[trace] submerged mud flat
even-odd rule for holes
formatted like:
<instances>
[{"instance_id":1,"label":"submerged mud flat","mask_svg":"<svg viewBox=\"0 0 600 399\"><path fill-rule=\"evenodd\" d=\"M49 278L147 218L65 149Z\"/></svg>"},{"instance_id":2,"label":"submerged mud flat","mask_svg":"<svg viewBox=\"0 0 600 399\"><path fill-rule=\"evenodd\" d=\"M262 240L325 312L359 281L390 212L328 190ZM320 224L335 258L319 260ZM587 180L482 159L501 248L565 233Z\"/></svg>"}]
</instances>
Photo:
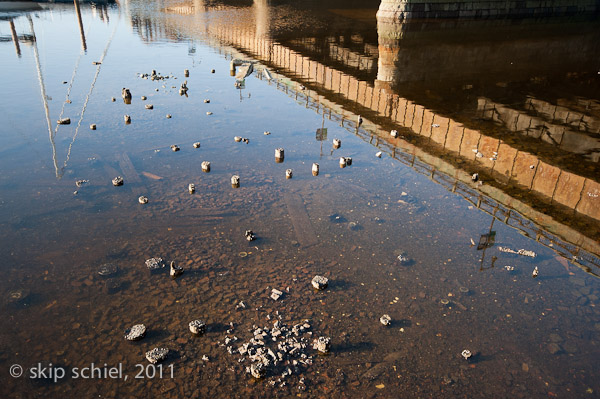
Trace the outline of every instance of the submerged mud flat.
<instances>
[{"instance_id":1,"label":"submerged mud flat","mask_svg":"<svg viewBox=\"0 0 600 399\"><path fill-rule=\"evenodd\" d=\"M0 365L6 376L1 392L6 397L144 396L181 397L433 397L448 396L509 397L591 396L600 391L597 367L600 341L599 285L595 268L587 273L553 250L553 244L535 240L495 218L419 170L385 154L345 126L344 119L357 120L356 115L312 110L305 87L300 96L275 84L302 86L279 73L265 80L265 66L255 62L254 73L236 86L230 71L231 57L244 57L231 48L191 38L181 44L176 34L149 46L128 30L131 23L147 13L167 32L160 11L134 3L126 14L120 8L83 9L83 24L93 29L82 52L77 38L46 62L23 50L22 59L14 56L8 42L0 47L10 73L20 73L29 86L19 91L17 81L4 81L15 97L13 103L1 103L11 125L0 128L6 146L1 160L0 233L2 255ZM35 20L38 50L51 54L61 21L77 26L71 9L63 9ZM258 380L247 372L252 360L238 349L246 343L263 339L273 353L281 351L283 357ZM76 372L93 364L103 370L117 367L116 377L74 378ZM146 325L145 337L133 343L124 339L125 331L138 323ZM166 359L154 366L145 357L153 348L168 348ZM302 344L296 357L278 347L284 337ZM321 355L313 346L314 338L330 337L330 353ZM192 319L206 322L206 333L193 336L188 329ZM317 274L328 278L328 288L317 292L310 283ZM151 273L145 261L160 256L167 266ZM56 128L54 121L63 111L73 122ZM170 261L184 269L175 280L169 276ZM24 367L23 377L9 377L15 363ZM272 156L279 147L286 151L280 164ZM54 379L49 370L65 369L65 377ZM46 135L45 103L53 123ZM30 27L26 15L16 22L19 29ZM341 169L339 158L352 157L352 164ZM240 176L239 188L231 187L232 175ZM122 100L122 88L130 89L131 99ZM321 168L317 177L310 172L315 161ZM113 186L112 179L121 175L124 185ZM248 242L245 231L252 230L257 239ZM212 163L209 173L201 171L204 161ZM392 319L386 327L379 320L384 314ZM295 336L294 325L308 326ZM518 255L520 249L533 252L535 256ZM150 79L153 70L166 79ZM286 180L286 169L293 169L293 177ZM47 96L39 100L42 83ZM36 66L45 74L41 84ZM131 64L121 61L133 53ZM47 373L33 375L42 366Z\"/></svg>"}]
</instances>

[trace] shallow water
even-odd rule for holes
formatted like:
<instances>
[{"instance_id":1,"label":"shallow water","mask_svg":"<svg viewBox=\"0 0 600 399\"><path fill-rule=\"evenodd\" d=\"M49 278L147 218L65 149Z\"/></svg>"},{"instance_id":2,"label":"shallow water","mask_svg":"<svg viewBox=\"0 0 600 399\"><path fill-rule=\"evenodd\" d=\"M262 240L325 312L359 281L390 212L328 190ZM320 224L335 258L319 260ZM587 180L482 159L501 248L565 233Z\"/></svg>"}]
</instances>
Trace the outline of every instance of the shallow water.
<instances>
[{"instance_id":1,"label":"shallow water","mask_svg":"<svg viewBox=\"0 0 600 399\"><path fill-rule=\"evenodd\" d=\"M471 164L450 151L431 148L404 125L299 73L285 70L244 47L227 41L228 34L255 29L286 47L372 85L377 76L378 54L358 59L343 49L365 54L379 43L374 9L294 10L291 6L261 7L191 4L173 11L169 2L129 2L105 7L81 5L85 51L73 6L58 6L14 16L21 56L11 41L0 42L4 93L0 105L5 122L0 127L0 254L2 261L0 347L3 397L282 397L473 397L592 397L600 391L598 366L600 335L597 220L553 205L544 212L522 192L492 182L493 192L470 181ZM291 376L281 377L288 364L277 364L258 382L244 371L250 361L227 351L225 337L239 337L233 348L251 338L253 326L270 327L278 319L289 325L310 319L312 338L330 336L333 350L326 357L307 347L312 364L295 366ZM545 94L520 85L534 65L514 73L505 66L507 85L481 78L475 97L452 94L466 83L459 73L436 91L430 79L394 83L394 93L464 123L474 111L472 98L484 95L510 105L527 94ZM592 154L576 163L569 154L560 157L559 169L593 180L597 164ZM150 274L143 262L155 256L185 267L184 275L172 281L166 273ZM239 90L229 70L231 58L254 58L260 61ZM106 369L123 365L118 378L75 378L76 371L93 363ZM529 142L519 132L508 138L547 162L557 149ZM162 368L150 368L143 354L156 346L172 351ZM123 339L124 330L140 322L148 327L147 337L133 344ZM556 95L599 101L577 81ZM205 319L209 329L204 336L191 337L187 325L193 319ZM315 292L309 282L317 274L330 278L328 290ZM64 379L36 374L40 366L51 368L67 371ZM97 274L104 263L114 263L120 271L110 277ZM495 232L493 245L477 250L481 235ZM499 248L534 250L535 258L502 252ZM154 70L170 79L153 81L139 77ZM593 64L579 63L594 88ZM320 56L319 43L325 43L338 60ZM437 36L425 28L417 41L435 42ZM9 376L12 364L22 365L24 375L16 379ZM507 132L481 117L482 130ZM483 35L474 51L496 46ZM561 224L562 219L573 219L596 230ZM389 140L389 128L398 126L403 139ZM275 148L285 148L285 162L275 163ZM131 105L120 99L123 86L132 92ZM9 23L1 20L0 36L10 38ZM273 287L285 292L278 301L268 298ZM340 169L339 157L352 157L352 165ZM110 180L120 174L126 183L114 188ZM249 243L243 235L252 228L258 239ZM230 177L240 175L241 187L231 188ZM211 173L201 172L201 161L211 161ZM393 322L386 328L378 320L385 313ZM177 93L184 80L189 88L187 97ZM266 64L275 79L268 81L261 69ZM312 162L320 163L319 176L311 176ZM71 117L71 125L56 125L59 117ZM234 135L250 139L248 144L234 142ZM361 128L356 126L358 112L366 118ZM559 62L553 71L560 77L565 70ZM465 348L474 355L467 361L460 354ZM343 141L339 150L332 147L334 137ZM460 36L460 27L442 27ZM195 183L196 193L188 194L188 183ZM148 196L148 204L137 203L140 195ZM293 179L284 178L287 168L293 169ZM593 140L598 134L582 129ZM272 23L266 32L260 21ZM320 141L318 129L328 129ZM404 253L410 262L396 259ZM464 72L471 79L479 72ZM248 307L235 309L242 300Z\"/></svg>"}]
</instances>

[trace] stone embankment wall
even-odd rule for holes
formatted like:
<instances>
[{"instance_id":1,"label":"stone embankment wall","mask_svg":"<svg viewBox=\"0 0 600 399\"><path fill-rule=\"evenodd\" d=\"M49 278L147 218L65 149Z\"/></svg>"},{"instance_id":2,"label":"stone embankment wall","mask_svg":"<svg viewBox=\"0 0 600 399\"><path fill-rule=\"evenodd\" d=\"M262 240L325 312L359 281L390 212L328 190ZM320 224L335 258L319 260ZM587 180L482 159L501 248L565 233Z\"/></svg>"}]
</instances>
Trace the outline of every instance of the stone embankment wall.
<instances>
[{"instance_id":1,"label":"stone embankment wall","mask_svg":"<svg viewBox=\"0 0 600 399\"><path fill-rule=\"evenodd\" d=\"M419 18L485 18L508 17L548 17L598 13L600 9L600 2L596 0L462 0L382 0L377 14L377 18L389 18L399 20Z\"/></svg>"}]
</instances>

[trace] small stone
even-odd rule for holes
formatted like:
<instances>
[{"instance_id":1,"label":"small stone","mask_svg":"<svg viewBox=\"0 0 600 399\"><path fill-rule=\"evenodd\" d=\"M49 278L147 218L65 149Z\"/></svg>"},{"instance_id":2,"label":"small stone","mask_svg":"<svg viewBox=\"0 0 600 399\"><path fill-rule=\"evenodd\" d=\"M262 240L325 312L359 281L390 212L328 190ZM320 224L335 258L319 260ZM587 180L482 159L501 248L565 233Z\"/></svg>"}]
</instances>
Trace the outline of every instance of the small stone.
<instances>
[{"instance_id":1,"label":"small stone","mask_svg":"<svg viewBox=\"0 0 600 399\"><path fill-rule=\"evenodd\" d=\"M192 334L197 335L204 334L206 330L206 324L204 321L200 320L194 320L189 323L189 329Z\"/></svg>"},{"instance_id":2,"label":"small stone","mask_svg":"<svg viewBox=\"0 0 600 399\"><path fill-rule=\"evenodd\" d=\"M325 337L321 336L313 342L313 348L317 350L321 353L326 354L330 352L330 343L331 339L329 337Z\"/></svg>"},{"instance_id":3,"label":"small stone","mask_svg":"<svg viewBox=\"0 0 600 399\"><path fill-rule=\"evenodd\" d=\"M341 146L341 140L336 138L334 138L333 141L333 148L336 149L340 148Z\"/></svg>"},{"instance_id":4,"label":"small stone","mask_svg":"<svg viewBox=\"0 0 600 399\"><path fill-rule=\"evenodd\" d=\"M238 188L240 185L240 177L237 175L233 175L231 178L231 184L233 188Z\"/></svg>"},{"instance_id":5,"label":"small stone","mask_svg":"<svg viewBox=\"0 0 600 399\"><path fill-rule=\"evenodd\" d=\"M271 134L270 131L266 131L265 130L264 135L270 135Z\"/></svg>"},{"instance_id":6,"label":"small stone","mask_svg":"<svg viewBox=\"0 0 600 399\"><path fill-rule=\"evenodd\" d=\"M293 170L291 169L287 169L285 173L286 177L286 179L291 179L293 176Z\"/></svg>"},{"instance_id":7,"label":"small stone","mask_svg":"<svg viewBox=\"0 0 600 399\"><path fill-rule=\"evenodd\" d=\"M145 108L150 110L153 109L153 105L151 104L147 104L146 103Z\"/></svg>"},{"instance_id":8,"label":"small stone","mask_svg":"<svg viewBox=\"0 0 600 399\"><path fill-rule=\"evenodd\" d=\"M548 349L549 353L553 355L559 353L561 350L561 346L556 343L553 342L548 345Z\"/></svg>"},{"instance_id":9,"label":"small stone","mask_svg":"<svg viewBox=\"0 0 600 399\"><path fill-rule=\"evenodd\" d=\"M252 230L246 230L245 232L245 236L248 241L254 241L256 238Z\"/></svg>"},{"instance_id":10,"label":"small stone","mask_svg":"<svg viewBox=\"0 0 600 399\"><path fill-rule=\"evenodd\" d=\"M156 258L151 258L146 260L145 263L146 267L151 271L157 270L165 267L166 265L163 260L162 258L158 257Z\"/></svg>"},{"instance_id":11,"label":"small stone","mask_svg":"<svg viewBox=\"0 0 600 399\"><path fill-rule=\"evenodd\" d=\"M171 261L170 264L170 276L173 278L175 278L183 274L184 270L183 267L177 265L176 266L174 261Z\"/></svg>"},{"instance_id":12,"label":"small stone","mask_svg":"<svg viewBox=\"0 0 600 399\"><path fill-rule=\"evenodd\" d=\"M468 360L472 355L472 353L467 349L466 349L461 352L461 356L466 360Z\"/></svg>"},{"instance_id":13,"label":"small stone","mask_svg":"<svg viewBox=\"0 0 600 399\"><path fill-rule=\"evenodd\" d=\"M283 292L279 290L273 288L270 297L274 300L278 300L283 294Z\"/></svg>"},{"instance_id":14,"label":"small stone","mask_svg":"<svg viewBox=\"0 0 600 399\"><path fill-rule=\"evenodd\" d=\"M70 118L62 118L57 121L57 123L60 125L66 125L71 123L71 122Z\"/></svg>"},{"instance_id":15,"label":"small stone","mask_svg":"<svg viewBox=\"0 0 600 399\"><path fill-rule=\"evenodd\" d=\"M195 184L191 183L188 186L188 190L190 194L194 194L195 192Z\"/></svg>"},{"instance_id":16,"label":"small stone","mask_svg":"<svg viewBox=\"0 0 600 399\"><path fill-rule=\"evenodd\" d=\"M380 321L382 325L387 326L389 326L391 323L391 318L388 314L384 314L384 315L380 317Z\"/></svg>"},{"instance_id":17,"label":"small stone","mask_svg":"<svg viewBox=\"0 0 600 399\"><path fill-rule=\"evenodd\" d=\"M210 99L204 99L204 103L210 103Z\"/></svg>"},{"instance_id":18,"label":"small stone","mask_svg":"<svg viewBox=\"0 0 600 399\"><path fill-rule=\"evenodd\" d=\"M169 352L169 349L165 348L155 348L150 351L146 352L146 358L150 363L155 364L156 364L166 359L167 356Z\"/></svg>"},{"instance_id":19,"label":"small stone","mask_svg":"<svg viewBox=\"0 0 600 399\"><path fill-rule=\"evenodd\" d=\"M98 271L99 275L104 277L113 275L117 273L118 271L118 267L114 264L110 263L106 263L102 265L101 265Z\"/></svg>"},{"instance_id":20,"label":"small stone","mask_svg":"<svg viewBox=\"0 0 600 399\"><path fill-rule=\"evenodd\" d=\"M172 118L172 115L171 114L167 114L166 117L168 119Z\"/></svg>"},{"instance_id":21,"label":"small stone","mask_svg":"<svg viewBox=\"0 0 600 399\"><path fill-rule=\"evenodd\" d=\"M112 182L113 186L122 186L124 183L124 179L120 176L118 176L114 178L113 177Z\"/></svg>"},{"instance_id":22,"label":"small stone","mask_svg":"<svg viewBox=\"0 0 600 399\"><path fill-rule=\"evenodd\" d=\"M379 158L383 157L382 156L382 152L380 151L376 153L375 156Z\"/></svg>"},{"instance_id":23,"label":"small stone","mask_svg":"<svg viewBox=\"0 0 600 399\"><path fill-rule=\"evenodd\" d=\"M138 198L138 202L141 204L147 204L148 202L148 198L144 196L141 196Z\"/></svg>"},{"instance_id":24,"label":"small stone","mask_svg":"<svg viewBox=\"0 0 600 399\"><path fill-rule=\"evenodd\" d=\"M195 142L194 144L193 142L193 147L196 149L201 147L201 143L199 142Z\"/></svg>"},{"instance_id":25,"label":"small stone","mask_svg":"<svg viewBox=\"0 0 600 399\"><path fill-rule=\"evenodd\" d=\"M397 138L398 136L398 131L396 130L391 130L390 134L393 138Z\"/></svg>"},{"instance_id":26,"label":"small stone","mask_svg":"<svg viewBox=\"0 0 600 399\"><path fill-rule=\"evenodd\" d=\"M130 115L124 115L124 120L126 124L127 124L131 123L131 119Z\"/></svg>"},{"instance_id":27,"label":"small stone","mask_svg":"<svg viewBox=\"0 0 600 399\"><path fill-rule=\"evenodd\" d=\"M96 124L91 124L90 127L91 130L96 130L97 127Z\"/></svg>"},{"instance_id":28,"label":"small stone","mask_svg":"<svg viewBox=\"0 0 600 399\"><path fill-rule=\"evenodd\" d=\"M141 100L145 101L146 99L147 101L147 97L145 96L141 96Z\"/></svg>"},{"instance_id":29,"label":"small stone","mask_svg":"<svg viewBox=\"0 0 600 399\"><path fill-rule=\"evenodd\" d=\"M146 330L146 326L143 324L136 324L130 328L125 331L125 333L124 338L129 341L136 341L141 339L145 336Z\"/></svg>"},{"instance_id":30,"label":"small stone","mask_svg":"<svg viewBox=\"0 0 600 399\"><path fill-rule=\"evenodd\" d=\"M323 276L315 275L317 276L314 276L311 282L313 287L318 290L323 290L327 288L328 286L328 278L327 278Z\"/></svg>"},{"instance_id":31,"label":"small stone","mask_svg":"<svg viewBox=\"0 0 600 399\"><path fill-rule=\"evenodd\" d=\"M202 171L207 173L210 172L211 169L210 164L211 166L210 162L206 161L203 161L201 165Z\"/></svg>"},{"instance_id":32,"label":"small stone","mask_svg":"<svg viewBox=\"0 0 600 399\"><path fill-rule=\"evenodd\" d=\"M537 266L536 266L533 271L532 273L532 277L535 278L539 275L539 270Z\"/></svg>"},{"instance_id":33,"label":"small stone","mask_svg":"<svg viewBox=\"0 0 600 399\"><path fill-rule=\"evenodd\" d=\"M215 69L211 69L211 73L215 73Z\"/></svg>"},{"instance_id":34,"label":"small stone","mask_svg":"<svg viewBox=\"0 0 600 399\"><path fill-rule=\"evenodd\" d=\"M111 101L114 102L116 101L116 98L115 97L111 97Z\"/></svg>"},{"instance_id":35,"label":"small stone","mask_svg":"<svg viewBox=\"0 0 600 399\"><path fill-rule=\"evenodd\" d=\"M266 367L264 363L260 361L253 363L249 368L249 372L254 378L259 379L265 377L266 373Z\"/></svg>"},{"instance_id":36,"label":"small stone","mask_svg":"<svg viewBox=\"0 0 600 399\"><path fill-rule=\"evenodd\" d=\"M206 115L210 115L209 116L213 114L212 112L208 111L207 110Z\"/></svg>"}]
</instances>

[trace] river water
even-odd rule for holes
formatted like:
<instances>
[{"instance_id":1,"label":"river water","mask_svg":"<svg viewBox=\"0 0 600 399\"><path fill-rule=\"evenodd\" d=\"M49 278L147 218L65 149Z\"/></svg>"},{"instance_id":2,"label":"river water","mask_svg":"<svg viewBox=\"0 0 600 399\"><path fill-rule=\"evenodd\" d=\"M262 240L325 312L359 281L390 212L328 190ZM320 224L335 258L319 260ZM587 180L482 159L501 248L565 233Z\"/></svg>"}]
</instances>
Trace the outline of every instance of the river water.
<instances>
[{"instance_id":1,"label":"river water","mask_svg":"<svg viewBox=\"0 0 600 399\"><path fill-rule=\"evenodd\" d=\"M414 22L401 25L376 20L377 5L306 4L300 8L284 3L131 1L105 5L81 4L81 28L73 4L15 5L0 15L0 60L3 94L0 104L4 122L0 126L0 365L2 397L398 397L596 397L600 391L599 172L600 109L597 22L589 19ZM265 378L255 379L245 370L252 362L237 350L260 328L272 329L276 320L290 327L309 320L301 350L269 364ZM155 256L184 267L184 274L172 280L167 270L150 274L144 262ZM144 353L156 347L169 348L168 359L156 366L149 365ZM146 337L134 343L123 339L126 329L141 322L147 327ZM253 65L253 72L237 84L231 64ZM330 354L319 354L311 345L320 335L331 339ZM206 334L192 337L187 324L196 318L207 322ZM329 288L317 292L310 284L315 274L329 278ZM98 273L106 263L118 268L111 276ZM274 160L277 147L285 150L284 162ZM231 187L231 175L240 176L240 188ZM247 242L244 231L253 230L257 240ZM121 97L123 87L133 94L130 102ZM112 186L115 176L123 176L124 186ZM284 292L278 300L270 298L273 288ZM210 174L201 171L203 160L211 163ZM392 320L387 327L378 320L386 313ZM319 176L311 174L312 163L319 163ZM351 166L339 167L344 157L352 158ZM12 22L19 45L10 38ZM265 343L277 352L277 339Z\"/></svg>"}]
</instances>

